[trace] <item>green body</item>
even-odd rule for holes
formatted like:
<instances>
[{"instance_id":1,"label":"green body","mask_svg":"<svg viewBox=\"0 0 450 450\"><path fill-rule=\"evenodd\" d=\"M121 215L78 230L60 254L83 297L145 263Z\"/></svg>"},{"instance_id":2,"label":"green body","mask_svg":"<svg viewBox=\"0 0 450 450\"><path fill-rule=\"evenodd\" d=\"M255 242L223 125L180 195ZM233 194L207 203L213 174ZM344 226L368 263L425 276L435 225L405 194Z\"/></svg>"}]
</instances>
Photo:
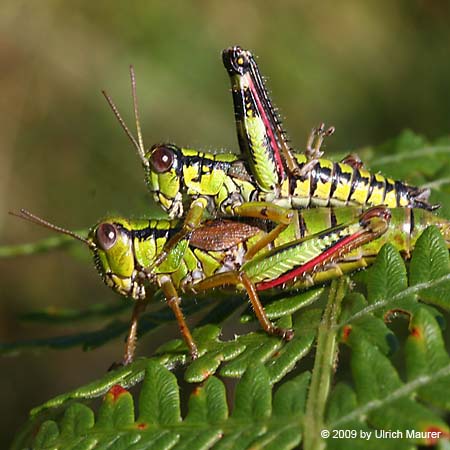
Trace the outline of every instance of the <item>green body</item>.
<instances>
[{"instance_id":1,"label":"green body","mask_svg":"<svg viewBox=\"0 0 450 450\"><path fill-rule=\"evenodd\" d=\"M197 284L215 275L229 271L243 271L257 287L260 282L272 280L317 257L332 244L362 228L358 217L362 211L358 208L323 208L299 211L290 225L275 241L264 248L250 261L245 261L245 252L266 233L263 224L249 226L241 236L226 236L226 228L240 229L241 223L233 221L210 221L195 232L200 234L191 236L191 243L187 239L181 240L165 261L151 274L145 273L167 241L179 228L177 221L129 221L119 218L107 219L92 230L89 239L96 245L95 256L96 264L106 283L121 294L137 298L145 297L145 285L148 281L160 284L161 276L169 276L177 289L181 291L195 290ZM421 232L430 224L437 225L447 242L450 243L450 231L449 222L421 209L398 208L390 210L392 215L386 232L382 236L343 256L334 265L317 267L297 280L291 280L290 284L301 287L326 281L343 273L367 266L378 253L382 245L389 242L407 257ZM117 239L112 247L105 250L98 239L98 228L105 224L112 224L117 230ZM196 243L201 235L211 235L211 241L206 245ZM217 234L217 226L223 232Z\"/></svg>"},{"instance_id":2,"label":"green body","mask_svg":"<svg viewBox=\"0 0 450 450\"><path fill-rule=\"evenodd\" d=\"M234 47L223 51L223 60L231 81L236 127L241 155L204 153L180 148L172 144L156 145L142 157L146 175L146 182L155 199L172 218L182 217L184 209L199 197L206 198L210 214L234 214L234 207L249 202L264 202L274 204L290 209L306 208L312 206L369 206L384 205L390 208L401 207L414 207L433 209L428 203L429 190L414 187L379 174L369 172L360 165L348 162L334 162L324 158L318 158L310 169L310 158L305 154L292 154L281 121L272 104L256 63L251 53L238 47ZM300 175L289 171L286 162L286 152L291 157L298 170L309 169Z\"/></svg>"},{"instance_id":3,"label":"green body","mask_svg":"<svg viewBox=\"0 0 450 450\"><path fill-rule=\"evenodd\" d=\"M233 207L246 203L259 201L271 203L287 208L299 209L314 206L366 206L385 205L392 208L399 207L416 206L428 209L428 205L418 198L424 191L375 173L340 162L335 162L325 159L319 159L315 168L307 177L288 177L272 191L266 191L259 188L251 173L247 163L233 155L215 155L181 148L167 144L174 156L174 165L164 173L156 172L151 164L146 170L146 181L155 199L172 218L181 217L186 206L196 198L202 197L207 199L209 212L213 214L233 214ZM298 154L296 158L300 168L307 162L306 156Z\"/></svg>"}]
</instances>

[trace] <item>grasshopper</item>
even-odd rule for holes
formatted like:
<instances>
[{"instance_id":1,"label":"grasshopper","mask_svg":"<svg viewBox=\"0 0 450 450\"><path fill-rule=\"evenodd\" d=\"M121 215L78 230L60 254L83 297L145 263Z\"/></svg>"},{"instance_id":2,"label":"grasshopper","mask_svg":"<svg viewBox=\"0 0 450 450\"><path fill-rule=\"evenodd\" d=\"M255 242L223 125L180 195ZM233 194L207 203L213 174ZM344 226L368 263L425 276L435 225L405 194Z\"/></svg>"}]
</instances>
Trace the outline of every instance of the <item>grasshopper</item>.
<instances>
[{"instance_id":1,"label":"grasshopper","mask_svg":"<svg viewBox=\"0 0 450 450\"><path fill-rule=\"evenodd\" d=\"M83 242L93 254L95 265L105 284L118 293L135 301L123 362L127 365L134 359L138 318L148 302L146 287L152 285L161 288L168 305L172 309L192 358L198 357L198 351L181 309L180 293L205 291L219 286L230 285L246 292L261 327L268 333L289 340L293 338L293 330L279 328L270 322L259 299L258 292L274 288L300 288L323 282L370 264L384 243L391 241L407 258L421 232L430 224L437 225L450 248L450 222L421 209L401 208L390 209L379 206L362 212L360 208L321 208L294 212L289 226L273 240L266 228L267 221L244 222L233 219L217 219L206 222L191 232L188 238L181 239L163 262L155 267L154 263L170 238L178 231L182 223L176 220L131 220L120 217L111 217L102 220L91 229L87 238L46 221L25 210L12 214Z\"/></svg>"}]
</instances>

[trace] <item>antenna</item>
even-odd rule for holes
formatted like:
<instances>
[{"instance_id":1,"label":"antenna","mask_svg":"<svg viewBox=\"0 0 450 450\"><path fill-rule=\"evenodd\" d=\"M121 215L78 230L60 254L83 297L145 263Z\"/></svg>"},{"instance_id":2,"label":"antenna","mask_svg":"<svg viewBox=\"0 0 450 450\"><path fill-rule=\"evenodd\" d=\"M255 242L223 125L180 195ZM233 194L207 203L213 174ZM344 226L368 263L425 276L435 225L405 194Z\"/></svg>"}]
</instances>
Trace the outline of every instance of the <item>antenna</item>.
<instances>
[{"instance_id":1,"label":"antenna","mask_svg":"<svg viewBox=\"0 0 450 450\"><path fill-rule=\"evenodd\" d=\"M141 131L139 115L136 92L136 83L134 70L133 66L130 66L130 72L133 102L136 125L138 137L138 142L129 129L122 117L118 109L112 99L104 89L102 92L110 107L117 119L122 128L134 146L142 163L145 167L149 167L149 163L145 156L145 151Z\"/></svg>"},{"instance_id":2,"label":"antenna","mask_svg":"<svg viewBox=\"0 0 450 450\"><path fill-rule=\"evenodd\" d=\"M53 224L35 215L27 210L22 208L19 213L13 212L9 212L10 215L17 217L30 222L44 227L57 232L63 234L67 235L84 243L90 247L91 249L96 247L94 243L76 233Z\"/></svg>"},{"instance_id":3,"label":"antenna","mask_svg":"<svg viewBox=\"0 0 450 450\"><path fill-rule=\"evenodd\" d=\"M133 65L130 65L129 70L130 68L130 76L131 82L132 96L134 111L138 140L139 146L141 150L142 154L141 159L146 159L143 158L145 154L144 150L144 146L141 129L140 123L140 119L138 105L136 91L136 81L134 69Z\"/></svg>"}]
</instances>

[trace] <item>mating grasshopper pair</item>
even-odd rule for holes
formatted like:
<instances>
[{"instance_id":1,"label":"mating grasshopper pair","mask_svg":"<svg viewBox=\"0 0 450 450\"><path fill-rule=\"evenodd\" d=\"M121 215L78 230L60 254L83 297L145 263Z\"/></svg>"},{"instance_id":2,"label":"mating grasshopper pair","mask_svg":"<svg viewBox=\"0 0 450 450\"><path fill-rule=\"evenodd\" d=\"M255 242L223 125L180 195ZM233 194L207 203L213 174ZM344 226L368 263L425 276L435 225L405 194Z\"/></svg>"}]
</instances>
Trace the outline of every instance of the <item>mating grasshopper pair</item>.
<instances>
[{"instance_id":1,"label":"mating grasshopper pair","mask_svg":"<svg viewBox=\"0 0 450 450\"><path fill-rule=\"evenodd\" d=\"M422 231L429 225L436 224L450 248L450 223L422 209L402 208L389 209L378 205L364 212L355 207L330 209L322 208L295 211L290 225L267 245L261 247L260 242L265 241L268 235L263 222L252 224L234 220L218 219L206 222L191 232L188 238L181 239L163 262L155 267L155 262L166 244L180 229L181 221L130 220L119 217L105 219L92 228L87 238L49 223L24 210L18 216L80 240L91 250L96 267L106 284L120 294L135 299L135 304L123 362L127 364L133 360L138 319L147 304L146 285L155 284L161 288L168 304L174 313L185 341L193 358L197 357L198 352L181 310L179 292L199 292L230 284L246 291L259 322L266 332L280 336L287 340L293 338L293 330L276 328L268 319L258 297L258 292L277 287L289 287L300 288L323 282L368 265L386 242L392 242L403 254L408 255ZM335 220L339 225L329 227Z\"/></svg>"},{"instance_id":2,"label":"mating grasshopper pair","mask_svg":"<svg viewBox=\"0 0 450 450\"><path fill-rule=\"evenodd\" d=\"M138 139L129 131L112 101L106 96L117 117L138 151L145 169L147 183L155 197L172 217L181 217L183 213L183 193L193 199L184 221L132 221L121 218L110 218L102 221L84 238L47 222L22 209L20 216L83 241L93 252L96 266L106 284L121 294L136 300L123 363L131 362L134 353L137 318L147 303L145 285L151 283L161 287L177 319L184 338L193 357L197 356L197 349L182 314L178 292L196 292L224 285L233 285L246 290L261 326L268 332L290 339L293 331L276 328L267 318L256 292L279 286L300 287L323 281L368 264L384 243L395 239L400 250L408 254L421 230L428 224L436 223L449 243L449 224L426 211L412 208L434 209L427 202L428 192L363 170L355 158L348 158L340 164L323 159L320 148L323 137L332 132L321 127L313 132L305 154L294 154L287 144L286 136L269 98L256 64L250 53L235 47L224 51L224 63L231 77L238 135L243 158L232 155L213 155L182 149L170 144L160 144L145 152L140 128L134 72L130 71ZM377 206L364 212L357 208L316 209L297 211L289 209L308 206L355 205L369 206L382 204L395 209ZM219 219L202 223L205 208L215 215L220 214L239 215L241 221ZM269 219L279 225L272 228L265 220ZM246 221L244 217L257 217L257 222Z\"/></svg>"}]
</instances>

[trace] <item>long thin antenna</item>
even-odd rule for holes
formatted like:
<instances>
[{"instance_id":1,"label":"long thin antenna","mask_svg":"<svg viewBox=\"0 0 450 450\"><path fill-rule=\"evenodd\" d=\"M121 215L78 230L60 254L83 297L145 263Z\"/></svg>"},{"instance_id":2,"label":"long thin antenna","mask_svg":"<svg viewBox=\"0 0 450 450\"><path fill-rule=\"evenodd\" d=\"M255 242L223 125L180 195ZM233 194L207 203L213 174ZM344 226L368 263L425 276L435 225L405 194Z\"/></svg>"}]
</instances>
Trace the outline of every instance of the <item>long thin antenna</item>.
<instances>
[{"instance_id":1,"label":"long thin antenna","mask_svg":"<svg viewBox=\"0 0 450 450\"><path fill-rule=\"evenodd\" d=\"M132 94L133 105L137 132L139 145L142 153L141 159L145 159L145 149L141 130L139 112L136 91L136 81L134 69L133 65L130 65L130 74Z\"/></svg>"},{"instance_id":2,"label":"long thin antenna","mask_svg":"<svg viewBox=\"0 0 450 450\"><path fill-rule=\"evenodd\" d=\"M13 212L9 212L10 215L15 216L28 221L35 224L39 225L57 232L63 234L67 235L84 243L91 248L95 248L95 244L87 239L81 236L76 233L53 224L37 216L25 209L20 209L20 213Z\"/></svg>"},{"instance_id":3,"label":"long thin antenna","mask_svg":"<svg viewBox=\"0 0 450 450\"><path fill-rule=\"evenodd\" d=\"M145 151L142 142L142 138L140 130L140 126L137 125L138 130L139 144L127 126L111 97L110 97L104 89L102 92L110 107L117 119L122 128L134 146L142 163L145 167L149 167L149 163L145 156ZM136 102L135 111L137 107L137 103ZM136 117L136 110L135 115ZM133 79L132 82L133 85Z\"/></svg>"}]
</instances>

